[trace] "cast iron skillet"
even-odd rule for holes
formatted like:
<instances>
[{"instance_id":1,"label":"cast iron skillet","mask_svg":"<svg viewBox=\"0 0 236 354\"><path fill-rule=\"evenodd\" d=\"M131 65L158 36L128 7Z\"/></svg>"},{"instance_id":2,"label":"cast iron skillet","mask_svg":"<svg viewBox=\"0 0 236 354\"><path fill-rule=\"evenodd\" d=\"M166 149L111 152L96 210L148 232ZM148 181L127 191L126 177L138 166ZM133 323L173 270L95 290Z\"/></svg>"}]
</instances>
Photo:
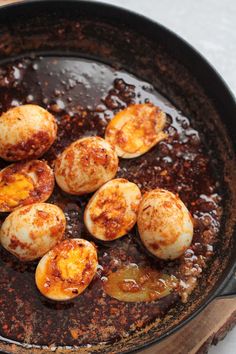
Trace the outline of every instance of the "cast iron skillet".
<instances>
[{"instance_id":1,"label":"cast iron skillet","mask_svg":"<svg viewBox=\"0 0 236 354\"><path fill-rule=\"evenodd\" d=\"M191 47L176 35L165 28L141 16L119 8L97 2L69 0L70 1L30 1L0 8L0 60L6 61L15 56L28 55L32 53L52 53L93 58L117 67L121 67L151 83L185 113L197 120L205 116L205 121L209 134L213 134L215 138L215 154L220 157L222 172L222 182L225 186L224 214L222 221L220 236L221 240L216 256L189 302L178 311L173 310L169 319L163 321L162 327L157 323L135 333L115 344L115 351L113 344L103 344L88 348L80 348L80 352L117 352L121 353L136 351L157 342L176 331L199 313L213 299L220 296L236 295L236 281L234 277L236 253L236 231L235 227L236 205L236 173L234 155L236 148L236 109L235 100L224 82L209 64ZM18 347L19 343L15 346L13 342L2 341L0 347L7 352L15 351L22 352L27 351L27 347ZM79 35L79 28L75 25L76 21L86 21L90 24L84 37ZM47 348L30 347L29 352L48 352ZM60 353L69 352L73 349L59 348Z\"/></svg>"}]
</instances>

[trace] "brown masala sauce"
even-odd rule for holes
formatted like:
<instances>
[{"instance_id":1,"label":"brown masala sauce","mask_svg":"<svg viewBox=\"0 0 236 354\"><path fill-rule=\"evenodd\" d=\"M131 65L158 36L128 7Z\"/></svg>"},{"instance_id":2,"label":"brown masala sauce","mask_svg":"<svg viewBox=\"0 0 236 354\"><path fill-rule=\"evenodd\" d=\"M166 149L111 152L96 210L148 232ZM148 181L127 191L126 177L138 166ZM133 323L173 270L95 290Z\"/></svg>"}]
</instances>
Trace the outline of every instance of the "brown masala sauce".
<instances>
[{"instance_id":1,"label":"brown masala sauce","mask_svg":"<svg viewBox=\"0 0 236 354\"><path fill-rule=\"evenodd\" d=\"M219 230L221 213L219 184L213 158L206 148L204 131L197 129L195 123L181 113L149 84L123 71L117 71L113 68L98 62L80 58L60 57L33 57L16 59L10 63L2 64L0 68L0 112L21 104L34 103L42 106L54 114L58 122L58 138L51 148L43 157L51 166L58 153L73 141L82 137L96 135L104 137L105 127L114 114L128 105L134 103L152 102L168 114L168 122L164 130L168 133L168 138L160 143L143 156L133 159L120 159L117 177L123 177L138 184L142 192L158 187L164 188L178 194L189 209L194 219L194 237L191 247L179 260L166 262L155 259L148 254L141 244L135 228L126 236L118 240L104 244L93 240L98 246L99 265L96 276L82 295L72 301L61 303L53 302L43 297L35 287L34 274L37 262L22 263L1 248L0 253L0 336L11 340L38 345L86 345L116 340L162 316L179 301L186 301L213 255ZM181 290L162 299L147 303L129 303L121 302L106 295L103 289L103 284L108 273L130 263L152 267L181 279ZM67 220L66 237L79 237L92 240L83 223L83 210L90 196L77 197L68 195L56 187L49 201L61 207L65 213ZM0 160L1 169L8 164ZM7 215L1 214L1 223Z\"/></svg>"}]
</instances>

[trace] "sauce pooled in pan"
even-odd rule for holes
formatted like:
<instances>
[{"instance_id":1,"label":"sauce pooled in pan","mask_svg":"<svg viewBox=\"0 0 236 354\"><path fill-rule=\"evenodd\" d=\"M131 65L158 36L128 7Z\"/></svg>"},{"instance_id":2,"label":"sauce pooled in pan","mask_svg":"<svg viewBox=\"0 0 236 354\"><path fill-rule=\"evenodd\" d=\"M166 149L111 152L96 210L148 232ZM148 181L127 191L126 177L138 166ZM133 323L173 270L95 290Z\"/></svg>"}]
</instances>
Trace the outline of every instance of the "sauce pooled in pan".
<instances>
[{"instance_id":1,"label":"sauce pooled in pan","mask_svg":"<svg viewBox=\"0 0 236 354\"><path fill-rule=\"evenodd\" d=\"M120 159L117 177L125 178L137 184L143 193L157 187L167 189L178 194L190 211L194 219L194 235L192 245L180 259L168 262L155 259L146 253L140 241L135 228L126 236L107 244L97 242L99 264L97 272L89 287L77 298L69 302L56 303L46 299L37 290L34 280L34 273L38 262L22 263L1 248L0 253L0 335L5 338L37 345L83 345L116 340L130 332L142 327L158 317L162 316L178 301L187 301L208 261L213 255L219 229L221 212L219 190L216 174L211 163L211 157L206 152L203 132L196 130L188 118L183 115L150 85L125 72L118 71L101 63L78 58L58 57L36 57L16 60L0 67L0 110L3 112L14 106L29 103L35 103L47 109L58 119L58 139L43 157L53 167L56 156L74 140L88 136L104 136L106 126L114 114L131 104L150 102L160 107L167 115L167 124L165 128L168 138L162 141L145 154L134 159ZM106 280L110 273L132 266L140 270L140 275L146 269L156 269L179 280L179 289L170 293L167 291L161 299L148 302L122 302L105 294ZM63 209L67 219L66 237L92 240L83 223L83 211L91 195L78 197L65 194L57 186L48 202L56 204ZM127 292L136 290L129 284L122 284ZM1 160L0 167L4 168L8 164ZM7 214L2 214L2 222Z\"/></svg>"}]
</instances>

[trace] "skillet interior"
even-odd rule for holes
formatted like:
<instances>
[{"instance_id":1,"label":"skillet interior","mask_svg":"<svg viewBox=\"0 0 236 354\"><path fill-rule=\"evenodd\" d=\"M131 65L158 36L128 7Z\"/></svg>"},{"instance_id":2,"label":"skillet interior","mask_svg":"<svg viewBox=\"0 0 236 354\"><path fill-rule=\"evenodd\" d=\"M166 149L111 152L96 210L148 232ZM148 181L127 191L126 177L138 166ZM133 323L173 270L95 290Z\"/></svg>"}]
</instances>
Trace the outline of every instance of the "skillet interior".
<instances>
[{"instance_id":1,"label":"skillet interior","mask_svg":"<svg viewBox=\"0 0 236 354\"><path fill-rule=\"evenodd\" d=\"M232 234L233 218L235 211L235 194L233 162L233 150L230 144L224 127L221 122L221 116L229 127L232 140L235 135L235 124L232 119L234 111L227 111L231 101L221 90L220 82L215 81L214 88L210 81L211 75L196 67L194 78L191 70L194 65L194 58L189 56L183 49L183 60L177 60L181 57L180 48L175 46L163 29L157 28L154 36L152 25L142 26L140 21L135 23L130 15L122 13L124 25L120 23L121 13L117 12L100 10L103 14L103 18L97 14L98 5L83 4L77 7L69 7L67 1L67 6L57 6L56 12L49 11L44 5L36 4L33 9L21 7L21 15L14 16L14 10L11 14L11 20L2 14L1 22L6 24L1 29L0 52L2 59L22 55L27 55L32 52L58 54L95 58L103 62L107 62L118 68L122 68L151 83L199 126L205 126L208 139L208 148L213 150L217 160L218 170L221 168L220 183L223 187L224 203L224 212L220 240L215 258L202 279L198 289L194 293L189 303L178 307L171 310L161 324L152 324L147 328L135 333L125 340L119 341L116 345L116 351L121 352L135 348L162 335L178 324L194 310L200 306L213 291L220 280L234 254ZM114 350L107 344L102 350L100 345L94 349L109 353ZM219 265L223 273L219 275ZM8 24L14 22L14 27ZM85 350L92 351L93 347Z\"/></svg>"}]
</instances>

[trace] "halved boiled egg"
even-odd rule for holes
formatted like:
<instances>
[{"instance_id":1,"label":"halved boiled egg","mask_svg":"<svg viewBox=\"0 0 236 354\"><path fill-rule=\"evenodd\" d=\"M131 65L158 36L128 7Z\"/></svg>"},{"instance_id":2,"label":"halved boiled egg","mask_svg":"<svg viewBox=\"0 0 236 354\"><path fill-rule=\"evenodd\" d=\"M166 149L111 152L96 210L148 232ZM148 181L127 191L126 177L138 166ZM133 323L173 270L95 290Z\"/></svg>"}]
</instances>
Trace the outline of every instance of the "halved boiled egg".
<instances>
[{"instance_id":1,"label":"halved boiled egg","mask_svg":"<svg viewBox=\"0 0 236 354\"><path fill-rule=\"evenodd\" d=\"M119 178L121 179L113 179L102 186L92 197L86 207L84 214L84 221L88 230L95 238L106 241L110 241L118 238L126 234L134 225L136 223L139 204L141 200L141 193L137 185L125 179Z\"/></svg>"},{"instance_id":2,"label":"halved boiled egg","mask_svg":"<svg viewBox=\"0 0 236 354\"><path fill-rule=\"evenodd\" d=\"M35 158L39 157L45 153L53 143L55 141L57 132L57 126L56 121L53 115L43 108L36 105L28 104L9 109L9 110L0 116L0 157L9 161L17 161L30 158Z\"/></svg>"},{"instance_id":3,"label":"halved boiled egg","mask_svg":"<svg viewBox=\"0 0 236 354\"><path fill-rule=\"evenodd\" d=\"M19 208L12 212L5 220L2 225L0 233L0 240L3 247L8 251L23 261L31 261L41 257L59 242L63 237L66 225L66 220L63 211L56 205L45 203L37 203Z\"/></svg>"},{"instance_id":4,"label":"halved boiled egg","mask_svg":"<svg viewBox=\"0 0 236 354\"><path fill-rule=\"evenodd\" d=\"M175 259L181 256L190 245L193 237L193 225L191 216L187 208L177 195L163 189L155 189L145 194L140 204L137 221L139 234L143 243L148 250L157 257L166 260L171 259Z\"/></svg>"},{"instance_id":5,"label":"halved boiled egg","mask_svg":"<svg viewBox=\"0 0 236 354\"><path fill-rule=\"evenodd\" d=\"M117 113L107 126L105 134L105 139L113 145L114 145L118 156L125 158L135 158L145 153L159 142L167 137L167 134L163 132L166 121L166 115L160 108L149 103L147 104L138 104L132 105L125 109Z\"/></svg>"},{"instance_id":6,"label":"halved boiled egg","mask_svg":"<svg viewBox=\"0 0 236 354\"><path fill-rule=\"evenodd\" d=\"M68 239L60 243L45 255L40 261L36 269L35 278L36 284L40 292L47 298L60 301L72 299L82 293L91 282L96 272L98 263L97 258L97 251L93 244L86 240L82 239Z\"/></svg>"},{"instance_id":7,"label":"halved boiled egg","mask_svg":"<svg viewBox=\"0 0 236 354\"><path fill-rule=\"evenodd\" d=\"M33 160L32 161L15 163L7 167L0 171L0 212L9 212L19 207L37 202L43 202L47 200L53 191L54 185L54 175L52 170L45 161Z\"/></svg>"},{"instance_id":8,"label":"halved boiled egg","mask_svg":"<svg viewBox=\"0 0 236 354\"><path fill-rule=\"evenodd\" d=\"M114 177L118 168L118 158L112 146L105 140L99 137L87 137L76 141L66 148L56 160L55 165L55 177L58 184L62 190L68 193L76 195L80 195L93 192L106 182Z\"/></svg>"}]
</instances>

